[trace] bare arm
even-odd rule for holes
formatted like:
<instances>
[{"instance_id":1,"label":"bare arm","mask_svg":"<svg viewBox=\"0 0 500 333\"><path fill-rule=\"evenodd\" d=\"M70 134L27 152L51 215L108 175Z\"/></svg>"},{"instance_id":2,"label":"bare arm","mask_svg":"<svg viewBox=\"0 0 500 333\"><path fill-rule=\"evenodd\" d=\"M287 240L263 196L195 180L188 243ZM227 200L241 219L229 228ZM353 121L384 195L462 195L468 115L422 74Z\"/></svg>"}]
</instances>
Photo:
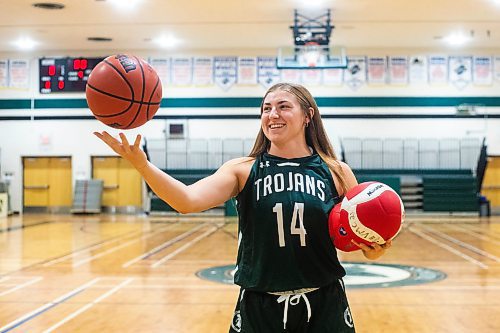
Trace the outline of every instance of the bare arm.
<instances>
[{"instance_id":1,"label":"bare arm","mask_svg":"<svg viewBox=\"0 0 500 333\"><path fill-rule=\"evenodd\" d=\"M223 203L238 193L238 178L236 174L236 164L235 160L227 162L212 175L205 178L193 184L188 186L165 173L148 161L145 154L140 147L141 136L137 135L134 144L130 145L125 135L120 133L121 142L110 135L106 132L98 133L93 133L102 140L118 154L122 157L130 162L140 173L144 179L155 193L163 200L176 210L181 213L199 212L213 207Z\"/></svg>"},{"instance_id":2,"label":"bare arm","mask_svg":"<svg viewBox=\"0 0 500 333\"><path fill-rule=\"evenodd\" d=\"M357 180L350 167L345 163L341 161L338 161L338 167L340 167L340 172L344 175L344 179L347 191L359 184L358 183ZM339 181L336 177L334 172L332 170L332 176L334 180L335 185L337 192L340 196L344 196L345 194L343 189L340 185Z\"/></svg>"}]
</instances>

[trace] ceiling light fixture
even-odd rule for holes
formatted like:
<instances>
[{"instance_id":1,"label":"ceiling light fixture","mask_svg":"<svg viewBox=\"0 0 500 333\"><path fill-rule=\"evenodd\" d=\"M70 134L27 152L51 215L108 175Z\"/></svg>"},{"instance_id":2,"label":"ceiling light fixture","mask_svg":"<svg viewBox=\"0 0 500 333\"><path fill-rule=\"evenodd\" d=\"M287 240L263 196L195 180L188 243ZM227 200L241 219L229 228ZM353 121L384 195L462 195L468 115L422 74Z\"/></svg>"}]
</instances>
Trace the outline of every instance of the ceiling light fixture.
<instances>
[{"instance_id":1,"label":"ceiling light fixture","mask_svg":"<svg viewBox=\"0 0 500 333\"><path fill-rule=\"evenodd\" d=\"M137 5L143 1L144 0L129 0L125 1L121 0L107 0L113 5L117 8L117 9L125 11L129 11L137 7Z\"/></svg>"},{"instance_id":2,"label":"ceiling light fixture","mask_svg":"<svg viewBox=\"0 0 500 333\"><path fill-rule=\"evenodd\" d=\"M163 36L158 37L153 39L152 41L160 47L163 48L172 48L176 46L180 43L180 40L170 35L168 36L163 35Z\"/></svg>"},{"instance_id":3,"label":"ceiling light fixture","mask_svg":"<svg viewBox=\"0 0 500 333\"><path fill-rule=\"evenodd\" d=\"M444 41L448 44L452 46L460 46L465 44L470 41L471 38L466 36L464 33L460 32L455 32L451 34L444 38Z\"/></svg>"},{"instance_id":4,"label":"ceiling light fixture","mask_svg":"<svg viewBox=\"0 0 500 333\"><path fill-rule=\"evenodd\" d=\"M23 50L30 50L34 48L35 46L39 44L39 43L35 41L28 37L22 37L17 40L12 42L12 43L20 49Z\"/></svg>"},{"instance_id":5,"label":"ceiling light fixture","mask_svg":"<svg viewBox=\"0 0 500 333\"><path fill-rule=\"evenodd\" d=\"M317 9L321 8L326 7L325 5L326 1L324 0L300 0L298 1L298 5L301 9L305 10L312 9Z\"/></svg>"}]
</instances>

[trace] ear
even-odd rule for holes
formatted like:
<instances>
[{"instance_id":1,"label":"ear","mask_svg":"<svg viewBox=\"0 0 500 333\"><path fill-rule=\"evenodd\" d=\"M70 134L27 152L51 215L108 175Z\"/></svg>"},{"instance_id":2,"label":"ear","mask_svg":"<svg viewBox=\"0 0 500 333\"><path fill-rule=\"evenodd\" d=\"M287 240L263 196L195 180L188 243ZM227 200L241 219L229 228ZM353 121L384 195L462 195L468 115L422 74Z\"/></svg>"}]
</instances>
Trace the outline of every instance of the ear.
<instances>
[{"instance_id":1,"label":"ear","mask_svg":"<svg viewBox=\"0 0 500 333\"><path fill-rule=\"evenodd\" d=\"M314 115L314 110L311 106L308 110L309 116L306 118L310 121L311 121Z\"/></svg>"}]
</instances>

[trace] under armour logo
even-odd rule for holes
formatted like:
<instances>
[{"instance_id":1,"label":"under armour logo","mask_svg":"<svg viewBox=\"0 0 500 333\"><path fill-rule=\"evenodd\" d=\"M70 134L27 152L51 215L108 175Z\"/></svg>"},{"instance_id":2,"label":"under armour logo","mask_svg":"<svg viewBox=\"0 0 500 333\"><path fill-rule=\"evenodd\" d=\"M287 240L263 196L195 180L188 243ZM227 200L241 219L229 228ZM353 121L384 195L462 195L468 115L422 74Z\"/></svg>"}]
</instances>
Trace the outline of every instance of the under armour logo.
<instances>
[{"instance_id":1,"label":"under armour logo","mask_svg":"<svg viewBox=\"0 0 500 333\"><path fill-rule=\"evenodd\" d=\"M264 162L260 162L260 168L268 167L270 166L269 161L265 161L265 164Z\"/></svg>"}]
</instances>

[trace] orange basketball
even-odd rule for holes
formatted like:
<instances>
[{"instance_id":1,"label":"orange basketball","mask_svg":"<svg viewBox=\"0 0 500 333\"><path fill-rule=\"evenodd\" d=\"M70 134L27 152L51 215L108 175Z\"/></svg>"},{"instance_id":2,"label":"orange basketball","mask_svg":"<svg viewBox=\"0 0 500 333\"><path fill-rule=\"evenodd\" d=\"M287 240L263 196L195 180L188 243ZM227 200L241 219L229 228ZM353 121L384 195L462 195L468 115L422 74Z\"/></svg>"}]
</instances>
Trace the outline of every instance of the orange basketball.
<instances>
[{"instance_id":1,"label":"orange basketball","mask_svg":"<svg viewBox=\"0 0 500 333\"><path fill-rule=\"evenodd\" d=\"M103 123L116 129L129 129L138 127L151 120L159 108L162 97L162 85L156 72L147 62L140 58L132 55L118 54L106 58L93 69L89 77L86 88L86 97L88 105L95 117Z\"/></svg>"}]
</instances>

